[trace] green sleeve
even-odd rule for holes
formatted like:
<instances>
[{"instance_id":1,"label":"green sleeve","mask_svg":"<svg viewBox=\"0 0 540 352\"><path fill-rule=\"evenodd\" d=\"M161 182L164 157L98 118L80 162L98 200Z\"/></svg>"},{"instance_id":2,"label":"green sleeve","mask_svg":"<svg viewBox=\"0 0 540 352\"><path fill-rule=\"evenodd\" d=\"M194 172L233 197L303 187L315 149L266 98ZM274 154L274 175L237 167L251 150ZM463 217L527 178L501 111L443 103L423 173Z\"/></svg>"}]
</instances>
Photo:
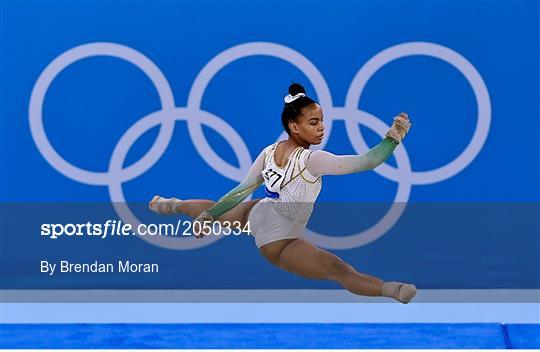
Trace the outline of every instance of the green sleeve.
<instances>
[{"instance_id":1,"label":"green sleeve","mask_svg":"<svg viewBox=\"0 0 540 352\"><path fill-rule=\"evenodd\" d=\"M383 141L363 155L359 158L365 158L370 166L373 166L373 168L385 162L392 154L398 144L396 141L388 137L386 137Z\"/></svg>"},{"instance_id":2,"label":"green sleeve","mask_svg":"<svg viewBox=\"0 0 540 352\"><path fill-rule=\"evenodd\" d=\"M259 155L248 171L247 175L241 183L223 196L210 209L206 210L216 219L233 208L240 203L258 188L264 181L262 174L265 158L265 151L263 150Z\"/></svg>"},{"instance_id":3,"label":"green sleeve","mask_svg":"<svg viewBox=\"0 0 540 352\"><path fill-rule=\"evenodd\" d=\"M207 210L216 219L233 208L240 203L259 187L263 183L260 180L256 182L248 183L243 182L219 199L217 203Z\"/></svg>"}]
</instances>

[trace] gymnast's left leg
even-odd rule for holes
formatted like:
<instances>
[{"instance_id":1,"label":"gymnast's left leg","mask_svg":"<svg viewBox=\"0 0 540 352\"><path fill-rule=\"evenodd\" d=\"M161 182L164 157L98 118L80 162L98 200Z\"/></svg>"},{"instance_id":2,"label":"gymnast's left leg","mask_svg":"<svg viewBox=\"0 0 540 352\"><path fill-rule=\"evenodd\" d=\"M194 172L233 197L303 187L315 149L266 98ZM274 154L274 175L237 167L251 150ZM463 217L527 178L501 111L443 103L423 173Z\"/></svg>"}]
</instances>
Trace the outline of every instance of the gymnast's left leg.
<instances>
[{"instance_id":1,"label":"gymnast's left leg","mask_svg":"<svg viewBox=\"0 0 540 352\"><path fill-rule=\"evenodd\" d=\"M357 271L349 264L345 262L335 255L327 251L318 248L306 240L300 238L291 241L286 240L274 242L261 247L261 254L274 264L282 268L287 271L295 273L304 277L315 279L327 279L335 281L341 284L344 288L353 293L366 296L385 296L393 298L403 303L407 303L413 298L416 293L416 286L397 282L385 282L380 279L370 275L361 273Z\"/></svg>"}]
</instances>

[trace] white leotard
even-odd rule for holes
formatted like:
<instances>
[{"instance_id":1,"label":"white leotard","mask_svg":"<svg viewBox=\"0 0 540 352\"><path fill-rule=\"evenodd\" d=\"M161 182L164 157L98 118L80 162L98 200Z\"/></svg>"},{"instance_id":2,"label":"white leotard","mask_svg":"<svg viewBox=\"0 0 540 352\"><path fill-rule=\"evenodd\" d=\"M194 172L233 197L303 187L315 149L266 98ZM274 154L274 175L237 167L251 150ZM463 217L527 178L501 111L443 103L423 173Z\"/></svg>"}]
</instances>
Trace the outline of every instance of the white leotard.
<instances>
[{"instance_id":1,"label":"white leotard","mask_svg":"<svg viewBox=\"0 0 540 352\"><path fill-rule=\"evenodd\" d=\"M265 148L265 153L264 166L262 173L264 180L266 194L269 199L268 202L272 204L273 210L289 221L293 221L306 224L313 210L313 205L317 198L322 188L322 179L311 174L306 167L306 162L310 157L313 151L298 147L290 154L287 163L283 167L279 167L275 161L275 154L277 143L276 143Z\"/></svg>"}]
</instances>

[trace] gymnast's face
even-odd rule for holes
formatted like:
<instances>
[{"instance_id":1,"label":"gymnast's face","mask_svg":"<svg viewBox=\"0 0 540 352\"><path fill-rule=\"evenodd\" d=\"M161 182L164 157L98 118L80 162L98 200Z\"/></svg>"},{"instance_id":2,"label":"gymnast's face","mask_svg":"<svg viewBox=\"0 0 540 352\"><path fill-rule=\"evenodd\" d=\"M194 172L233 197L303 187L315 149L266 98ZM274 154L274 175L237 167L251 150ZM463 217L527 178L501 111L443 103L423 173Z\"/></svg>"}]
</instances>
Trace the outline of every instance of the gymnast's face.
<instances>
[{"instance_id":1,"label":"gymnast's face","mask_svg":"<svg viewBox=\"0 0 540 352\"><path fill-rule=\"evenodd\" d=\"M321 143L324 135L323 112L321 108L318 104L312 104L302 110L301 114L298 116L297 121L291 122L290 129L298 138L308 143L317 145Z\"/></svg>"}]
</instances>

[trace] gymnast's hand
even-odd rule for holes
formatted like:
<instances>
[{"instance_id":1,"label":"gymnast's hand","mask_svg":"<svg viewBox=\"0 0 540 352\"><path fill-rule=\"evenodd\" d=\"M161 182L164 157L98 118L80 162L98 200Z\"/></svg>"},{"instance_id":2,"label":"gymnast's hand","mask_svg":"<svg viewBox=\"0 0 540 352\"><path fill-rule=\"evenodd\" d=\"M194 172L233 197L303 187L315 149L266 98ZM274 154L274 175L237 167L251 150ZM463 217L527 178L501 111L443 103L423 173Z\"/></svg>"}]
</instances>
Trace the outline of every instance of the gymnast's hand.
<instances>
[{"instance_id":1,"label":"gymnast's hand","mask_svg":"<svg viewBox=\"0 0 540 352\"><path fill-rule=\"evenodd\" d=\"M192 230L194 235L198 238L202 238L205 236L210 234L211 230L211 225L215 220L212 214L208 211L204 211L198 215L196 219L192 221Z\"/></svg>"},{"instance_id":2,"label":"gymnast's hand","mask_svg":"<svg viewBox=\"0 0 540 352\"><path fill-rule=\"evenodd\" d=\"M400 113L399 115L394 118L394 121L390 129L386 134L386 137L390 138L397 142L397 143L401 143L411 126L411 123L409 119L408 114L404 113Z\"/></svg>"}]
</instances>

